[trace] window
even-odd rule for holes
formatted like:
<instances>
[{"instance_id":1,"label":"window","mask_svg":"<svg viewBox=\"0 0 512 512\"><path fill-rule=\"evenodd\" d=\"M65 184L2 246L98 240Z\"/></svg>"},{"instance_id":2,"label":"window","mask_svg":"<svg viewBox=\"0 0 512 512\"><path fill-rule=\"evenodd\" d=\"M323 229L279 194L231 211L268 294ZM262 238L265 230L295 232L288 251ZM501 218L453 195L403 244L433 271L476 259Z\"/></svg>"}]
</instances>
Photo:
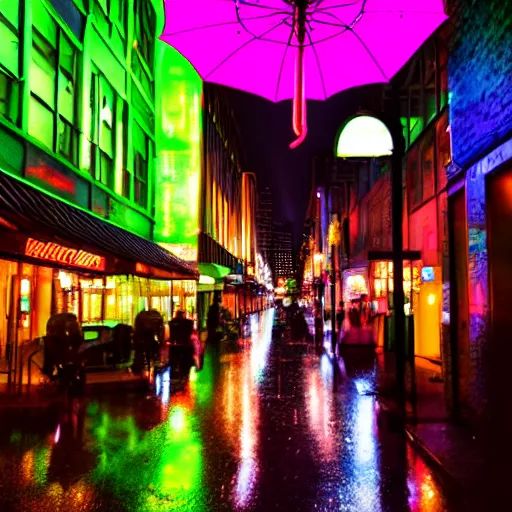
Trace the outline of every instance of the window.
<instances>
[{"instance_id":1,"label":"window","mask_svg":"<svg viewBox=\"0 0 512 512\"><path fill-rule=\"evenodd\" d=\"M28 133L54 151L55 129L56 94L57 84L56 78L57 58L57 31L54 21L52 25L47 25L46 37L34 27L32 37L32 61L30 67L30 82L31 94L29 110L29 122Z\"/></svg>"},{"instance_id":2,"label":"window","mask_svg":"<svg viewBox=\"0 0 512 512\"><path fill-rule=\"evenodd\" d=\"M58 134L58 152L72 163L77 165L78 159L78 130L75 128L77 124L76 114L77 92L76 94L77 62L77 51L65 35L61 35L59 57L58 108L59 113Z\"/></svg>"},{"instance_id":3,"label":"window","mask_svg":"<svg viewBox=\"0 0 512 512\"><path fill-rule=\"evenodd\" d=\"M129 199L131 198L130 193L131 195L131 176L130 172L126 169L123 169L122 176L122 193L123 197Z\"/></svg>"},{"instance_id":4,"label":"window","mask_svg":"<svg viewBox=\"0 0 512 512\"><path fill-rule=\"evenodd\" d=\"M136 152L134 158L134 202L144 208L148 207L147 206L147 195L148 164L147 162L140 153Z\"/></svg>"},{"instance_id":5,"label":"window","mask_svg":"<svg viewBox=\"0 0 512 512\"><path fill-rule=\"evenodd\" d=\"M19 49L19 0L12 0L8 2L2 2L0 16L0 39L2 42L2 49L0 53L0 115L15 123L19 122Z\"/></svg>"},{"instance_id":6,"label":"window","mask_svg":"<svg viewBox=\"0 0 512 512\"><path fill-rule=\"evenodd\" d=\"M75 5L74 0L50 0L52 5L66 23L69 28L74 34L78 40L82 41L84 21L84 17L79 8Z\"/></svg>"},{"instance_id":7,"label":"window","mask_svg":"<svg viewBox=\"0 0 512 512\"><path fill-rule=\"evenodd\" d=\"M148 174L149 161L152 153L150 150L150 142L148 137L137 123L134 121L133 126L132 140L134 151L134 199L135 203L144 208L147 208L148 202Z\"/></svg>"},{"instance_id":8,"label":"window","mask_svg":"<svg viewBox=\"0 0 512 512\"><path fill-rule=\"evenodd\" d=\"M153 92L153 84L151 72L153 64L154 44L154 37L156 29L156 19L155 12L149 0L135 0L134 10L135 14L134 40L133 45L135 51L132 52L132 71L139 81L147 94L152 98Z\"/></svg>"},{"instance_id":9,"label":"window","mask_svg":"<svg viewBox=\"0 0 512 512\"><path fill-rule=\"evenodd\" d=\"M28 132L50 149L61 155L74 165L78 164L78 136L76 107L77 103L77 83L78 53L77 49L40 4L36 3L34 9L34 24L32 32L32 59L30 67L30 88L31 92L29 110L29 123Z\"/></svg>"},{"instance_id":10,"label":"window","mask_svg":"<svg viewBox=\"0 0 512 512\"><path fill-rule=\"evenodd\" d=\"M448 53L446 43L440 38L438 45L439 82L440 82L439 89L440 87L440 110L447 104L448 100Z\"/></svg>"},{"instance_id":11,"label":"window","mask_svg":"<svg viewBox=\"0 0 512 512\"><path fill-rule=\"evenodd\" d=\"M97 28L101 32L103 36L108 38L116 51L123 55L125 54L126 12L128 0L96 0L93 5L94 20Z\"/></svg>"},{"instance_id":12,"label":"window","mask_svg":"<svg viewBox=\"0 0 512 512\"><path fill-rule=\"evenodd\" d=\"M91 146L90 172L92 176L103 184L110 188L114 188L115 180L114 158L115 152L115 126L116 102L117 96L113 88L103 75L99 74L98 70L94 68L91 77L90 99L91 113L91 125L89 134Z\"/></svg>"},{"instance_id":13,"label":"window","mask_svg":"<svg viewBox=\"0 0 512 512\"><path fill-rule=\"evenodd\" d=\"M154 41L154 36L156 28L156 19L155 12L149 0L135 0L134 10L135 12L135 35L137 52L144 60L147 66L151 67L153 63Z\"/></svg>"},{"instance_id":14,"label":"window","mask_svg":"<svg viewBox=\"0 0 512 512\"><path fill-rule=\"evenodd\" d=\"M14 123L17 124L19 116L18 114L19 110L19 84L15 77L5 72L0 67L0 115L8 119Z\"/></svg>"}]
</instances>

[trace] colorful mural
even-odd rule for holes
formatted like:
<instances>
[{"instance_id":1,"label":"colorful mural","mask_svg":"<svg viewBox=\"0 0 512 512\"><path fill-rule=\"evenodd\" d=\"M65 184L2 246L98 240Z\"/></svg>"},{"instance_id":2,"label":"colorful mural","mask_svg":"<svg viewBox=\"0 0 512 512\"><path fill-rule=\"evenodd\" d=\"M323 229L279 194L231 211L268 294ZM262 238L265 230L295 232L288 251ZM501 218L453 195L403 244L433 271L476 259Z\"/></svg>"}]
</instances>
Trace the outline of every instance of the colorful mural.
<instances>
[{"instance_id":1,"label":"colorful mural","mask_svg":"<svg viewBox=\"0 0 512 512\"><path fill-rule=\"evenodd\" d=\"M486 204L486 194L485 179L486 175L499 167L507 161L512 160L512 139L497 148L469 169L466 176L467 218L468 225L469 313L470 359L472 378L470 382L470 401L476 411L482 411L484 407L487 387L487 359L486 355L490 316L489 315L488 262Z\"/></svg>"}]
</instances>

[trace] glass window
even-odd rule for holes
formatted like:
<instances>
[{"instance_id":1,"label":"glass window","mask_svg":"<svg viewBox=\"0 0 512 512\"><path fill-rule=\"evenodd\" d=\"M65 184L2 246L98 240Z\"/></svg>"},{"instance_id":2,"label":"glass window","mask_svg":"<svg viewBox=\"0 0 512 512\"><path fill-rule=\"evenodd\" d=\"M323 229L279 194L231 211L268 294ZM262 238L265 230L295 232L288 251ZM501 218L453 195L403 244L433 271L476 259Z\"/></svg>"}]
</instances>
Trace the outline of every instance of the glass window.
<instances>
[{"instance_id":1,"label":"glass window","mask_svg":"<svg viewBox=\"0 0 512 512\"><path fill-rule=\"evenodd\" d=\"M441 109L447 104L448 100L448 53L445 41L440 40L438 50L439 77L440 85L440 107Z\"/></svg>"},{"instance_id":2,"label":"glass window","mask_svg":"<svg viewBox=\"0 0 512 512\"><path fill-rule=\"evenodd\" d=\"M151 67L153 63L154 39L156 23L156 17L154 9L149 0L135 0L134 10L135 12L135 35L137 52L141 55L148 66Z\"/></svg>"},{"instance_id":3,"label":"glass window","mask_svg":"<svg viewBox=\"0 0 512 512\"><path fill-rule=\"evenodd\" d=\"M47 12L36 3L39 7L35 8L40 19L35 20L32 35L32 59L30 67L30 80L31 96L29 108L29 134L70 161L75 166L78 162L78 136L76 112L77 93L76 88L78 51L50 17ZM57 51L57 42L59 38L59 51Z\"/></svg>"},{"instance_id":4,"label":"glass window","mask_svg":"<svg viewBox=\"0 0 512 512\"><path fill-rule=\"evenodd\" d=\"M422 201L425 201L430 198L435 194L435 185L434 162L434 133L431 129L429 133L425 137L421 145L421 152L422 186L423 190Z\"/></svg>"},{"instance_id":5,"label":"glass window","mask_svg":"<svg viewBox=\"0 0 512 512\"><path fill-rule=\"evenodd\" d=\"M17 124L19 119L19 86L17 81L12 77L0 70L0 115Z\"/></svg>"},{"instance_id":6,"label":"glass window","mask_svg":"<svg viewBox=\"0 0 512 512\"><path fill-rule=\"evenodd\" d=\"M410 210L412 210L422 202L422 190L421 169L419 159L419 151L417 145L408 153L407 160L407 174L409 183L410 205Z\"/></svg>"},{"instance_id":7,"label":"glass window","mask_svg":"<svg viewBox=\"0 0 512 512\"><path fill-rule=\"evenodd\" d=\"M31 91L47 104L50 109L55 110L56 69L57 65L57 56L56 47L39 32L38 30L34 29L32 43L32 61L30 67L30 81Z\"/></svg>"},{"instance_id":8,"label":"glass window","mask_svg":"<svg viewBox=\"0 0 512 512\"><path fill-rule=\"evenodd\" d=\"M65 36L61 34L59 68L59 113L65 117L69 121L74 124L75 118L75 96L76 84L75 82L77 75L76 69L77 65L77 52L75 48Z\"/></svg>"},{"instance_id":9,"label":"glass window","mask_svg":"<svg viewBox=\"0 0 512 512\"><path fill-rule=\"evenodd\" d=\"M100 149L111 157L114 155L114 130L115 108L115 94L113 88L105 78L101 76L100 83L100 99L99 122L99 127L100 131L99 136L99 143Z\"/></svg>"},{"instance_id":10,"label":"glass window","mask_svg":"<svg viewBox=\"0 0 512 512\"><path fill-rule=\"evenodd\" d=\"M148 191L147 187L148 177L149 147L148 137L137 123L133 123L133 128L132 139L134 151L134 201L145 209L147 207Z\"/></svg>"},{"instance_id":11,"label":"glass window","mask_svg":"<svg viewBox=\"0 0 512 512\"><path fill-rule=\"evenodd\" d=\"M123 169L122 174L122 193L123 197L130 199L131 187L131 174L127 169Z\"/></svg>"},{"instance_id":12,"label":"glass window","mask_svg":"<svg viewBox=\"0 0 512 512\"><path fill-rule=\"evenodd\" d=\"M113 88L104 76L100 74L94 66L91 76L90 101L91 115L91 125L89 134L89 138L91 150L90 167L90 174L96 179L108 187L114 190L115 182L115 173L114 160L116 148L116 109L117 95Z\"/></svg>"},{"instance_id":13,"label":"glass window","mask_svg":"<svg viewBox=\"0 0 512 512\"><path fill-rule=\"evenodd\" d=\"M450 139L450 135L448 123L448 114L446 111L437 124L436 129L437 161L437 182L438 190L441 190L445 188L447 184L446 168L449 164L451 160Z\"/></svg>"},{"instance_id":14,"label":"glass window","mask_svg":"<svg viewBox=\"0 0 512 512\"><path fill-rule=\"evenodd\" d=\"M0 41L2 41L2 49L0 53L0 69L4 71L6 75L13 77L19 77L19 1L14 0L1 3L0 22Z\"/></svg>"},{"instance_id":15,"label":"glass window","mask_svg":"<svg viewBox=\"0 0 512 512\"><path fill-rule=\"evenodd\" d=\"M82 41L82 37L84 16L80 10L75 4L75 0L49 0L55 9L66 23L69 28L74 34L78 40Z\"/></svg>"},{"instance_id":16,"label":"glass window","mask_svg":"<svg viewBox=\"0 0 512 512\"><path fill-rule=\"evenodd\" d=\"M30 98L29 113L29 122L28 131L30 135L37 139L49 148L53 150L54 132L54 112L45 105L36 97L33 94Z\"/></svg>"},{"instance_id":17,"label":"glass window","mask_svg":"<svg viewBox=\"0 0 512 512\"><path fill-rule=\"evenodd\" d=\"M140 153L135 153L134 162L134 201L139 205L146 209L147 206L147 195L148 163L142 156Z\"/></svg>"}]
</instances>

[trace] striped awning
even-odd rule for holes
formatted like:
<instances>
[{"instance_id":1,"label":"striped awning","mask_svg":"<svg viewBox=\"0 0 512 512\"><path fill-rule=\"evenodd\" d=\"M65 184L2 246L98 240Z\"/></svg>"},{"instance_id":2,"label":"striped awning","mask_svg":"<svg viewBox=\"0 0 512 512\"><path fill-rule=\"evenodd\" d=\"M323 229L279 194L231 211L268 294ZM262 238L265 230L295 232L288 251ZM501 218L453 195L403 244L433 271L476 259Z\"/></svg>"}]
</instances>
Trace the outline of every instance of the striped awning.
<instances>
[{"instance_id":1,"label":"striped awning","mask_svg":"<svg viewBox=\"0 0 512 512\"><path fill-rule=\"evenodd\" d=\"M133 263L133 268L148 269L147 274L152 275L151 269L163 272L162 276L167 276L172 279L198 279L198 272L189 264L181 260L165 249L154 243L50 196L0 171L0 216L12 223L23 233L42 236L49 240L63 241Z\"/></svg>"}]
</instances>

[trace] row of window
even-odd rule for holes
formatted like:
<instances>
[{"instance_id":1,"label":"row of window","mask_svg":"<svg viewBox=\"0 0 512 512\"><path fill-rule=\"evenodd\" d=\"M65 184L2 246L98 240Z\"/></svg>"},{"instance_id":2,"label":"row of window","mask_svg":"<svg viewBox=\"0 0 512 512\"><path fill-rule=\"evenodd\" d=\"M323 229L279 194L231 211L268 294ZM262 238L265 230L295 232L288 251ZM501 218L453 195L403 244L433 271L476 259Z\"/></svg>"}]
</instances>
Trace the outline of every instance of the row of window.
<instances>
[{"instance_id":1,"label":"row of window","mask_svg":"<svg viewBox=\"0 0 512 512\"><path fill-rule=\"evenodd\" d=\"M212 115L207 115L206 120L206 129L205 144L207 159L207 167L205 175L206 181L206 205L204 209L203 230L234 255L238 256L240 249L238 242L241 238L241 175L232 159L229 151L220 136Z\"/></svg>"},{"instance_id":2,"label":"row of window","mask_svg":"<svg viewBox=\"0 0 512 512\"><path fill-rule=\"evenodd\" d=\"M154 155L153 143L150 138L135 120L131 124L131 134L130 145L133 149L133 173L127 169L128 125L128 109L126 103L94 64L90 75L79 80L81 53L73 41L39 0L34 0L32 4L32 28L28 83L30 88L28 111L28 134L76 167L84 166L88 163L89 171L93 178L144 208L148 207L148 163ZM21 123L22 101L21 94L22 58L24 47L21 31L23 24L20 16L22 0L11 0L0 4L0 38L2 45L0 56L0 116L20 127ZM152 36L155 32L155 14L149 0L134 0L136 26L135 35L138 51L132 52L139 66L144 68L147 80L140 79L141 74L133 69L141 84L152 83L151 74L146 72L153 63L153 41ZM108 18L123 26L126 18L126 2L116 2L109 0L96 0L83 8L94 7L96 22L99 18L97 11L99 7ZM82 120L77 116L82 84L85 88L90 79L90 112L84 112ZM88 147L82 148L88 155L80 155L80 129L86 117L90 116L90 133L84 133ZM52 1L58 11L69 12L65 5L69 0ZM116 159L122 171L120 183L116 183ZM149 92L150 98L154 96L151 85ZM77 35L75 30L70 26L71 31Z\"/></svg>"}]
</instances>

